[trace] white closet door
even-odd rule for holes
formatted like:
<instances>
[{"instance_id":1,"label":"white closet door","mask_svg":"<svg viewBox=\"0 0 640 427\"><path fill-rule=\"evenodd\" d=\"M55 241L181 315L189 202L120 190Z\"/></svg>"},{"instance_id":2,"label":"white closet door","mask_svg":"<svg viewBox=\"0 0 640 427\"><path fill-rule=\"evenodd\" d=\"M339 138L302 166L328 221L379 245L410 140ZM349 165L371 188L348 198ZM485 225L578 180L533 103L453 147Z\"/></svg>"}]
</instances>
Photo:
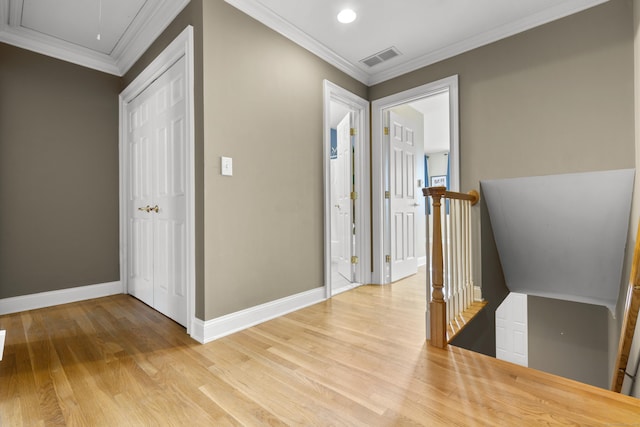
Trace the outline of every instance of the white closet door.
<instances>
[{"instance_id":1,"label":"white closet door","mask_svg":"<svg viewBox=\"0 0 640 427\"><path fill-rule=\"evenodd\" d=\"M131 130L129 134L130 183L130 261L129 292L157 310L181 324L186 326L186 238L185 181L186 141L185 66L183 57L154 82L130 104ZM137 122L136 113L142 118Z\"/></svg>"}]
</instances>

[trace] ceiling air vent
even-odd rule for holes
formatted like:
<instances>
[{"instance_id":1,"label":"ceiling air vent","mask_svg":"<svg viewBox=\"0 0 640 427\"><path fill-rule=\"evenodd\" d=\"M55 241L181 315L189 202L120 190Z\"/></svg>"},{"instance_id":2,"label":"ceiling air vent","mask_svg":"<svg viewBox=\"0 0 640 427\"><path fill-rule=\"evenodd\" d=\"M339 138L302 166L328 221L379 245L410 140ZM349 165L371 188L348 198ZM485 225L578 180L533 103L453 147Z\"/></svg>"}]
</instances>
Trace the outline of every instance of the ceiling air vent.
<instances>
[{"instance_id":1,"label":"ceiling air vent","mask_svg":"<svg viewBox=\"0 0 640 427\"><path fill-rule=\"evenodd\" d=\"M364 59L360 61L370 67L371 67L400 55L400 53L395 47L391 47Z\"/></svg>"}]
</instances>

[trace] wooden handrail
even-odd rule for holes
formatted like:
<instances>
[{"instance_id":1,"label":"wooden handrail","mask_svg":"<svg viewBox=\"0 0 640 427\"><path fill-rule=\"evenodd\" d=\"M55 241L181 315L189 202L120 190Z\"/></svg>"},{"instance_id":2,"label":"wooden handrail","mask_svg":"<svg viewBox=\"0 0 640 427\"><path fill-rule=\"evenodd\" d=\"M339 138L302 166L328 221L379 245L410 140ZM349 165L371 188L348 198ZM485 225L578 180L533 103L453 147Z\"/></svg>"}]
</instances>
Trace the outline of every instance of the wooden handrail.
<instances>
[{"instance_id":1,"label":"wooden handrail","mask_svg":"<svg viewBox=\"0 0 640 427\"><path fill-rule=\"evenodd\" d=\"M436 194L440 196L440 198L444 198L462 200L470 200L472 207L478 202L480 198L479 194L476 190L472 190L467 193L454 192L446 190L446 187L430 187L426 188L423 188L423 196L430 196L434 197Z\"/></svg>"},{"instance_id":2,"label":"wooden handrail","mask_svg":"<svg viewBox=\"0 0 640 427\"><path fill-rule=\"evenodd\" d=\"M448 342L447 337L447 313L443 290L444 284L444 269L443 252L442 233L441 229L442 225L441 211L442 199L447 199L466 200L471 202L471 205L475 205L479 199L479 195L477 191L473 190L466 194L462 193L447 191L445 187L431 187L422 189L424 196L431 196L433 200L433 243L431 253L431 270L432 278L431 282L432 288L431 300L429 304L430 322L430 341L431 345L439 348L445 348Z\"/></svg>"},{"instance_id":3,"label":"wooden handrail","mask_svg":"<svg viewBox=\"0 0 640 427\"><path fill-rule=\"evenodd\" d=\"M618 349L618 353L612 381L611 390L617 392L621 392L626 373L627 365L636 326L638 315L640 308L640 224L639 226L634 251L633 259L629 283L626 299L625 310Z\"/></svg>"}]
</instances>

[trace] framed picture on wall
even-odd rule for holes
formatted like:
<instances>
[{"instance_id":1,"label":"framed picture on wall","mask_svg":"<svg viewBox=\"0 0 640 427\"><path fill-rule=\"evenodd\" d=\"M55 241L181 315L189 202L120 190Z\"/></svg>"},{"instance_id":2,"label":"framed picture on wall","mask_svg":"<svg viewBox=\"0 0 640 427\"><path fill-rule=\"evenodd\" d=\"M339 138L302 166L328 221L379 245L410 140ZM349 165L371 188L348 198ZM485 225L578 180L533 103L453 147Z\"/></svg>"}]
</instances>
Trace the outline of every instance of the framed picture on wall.
<instances>
[{"instance_id":1,"label":"framed picture on wall","mask_svg":"<svg viewBox=\"0 0 640 427\"><path fill-rule=\"evenodd\" d=\"M430 179L430 186L433 187L447 187L447 176L445 175L440 175L436 176L431 176Z\"/></svg>"}]
</instances>

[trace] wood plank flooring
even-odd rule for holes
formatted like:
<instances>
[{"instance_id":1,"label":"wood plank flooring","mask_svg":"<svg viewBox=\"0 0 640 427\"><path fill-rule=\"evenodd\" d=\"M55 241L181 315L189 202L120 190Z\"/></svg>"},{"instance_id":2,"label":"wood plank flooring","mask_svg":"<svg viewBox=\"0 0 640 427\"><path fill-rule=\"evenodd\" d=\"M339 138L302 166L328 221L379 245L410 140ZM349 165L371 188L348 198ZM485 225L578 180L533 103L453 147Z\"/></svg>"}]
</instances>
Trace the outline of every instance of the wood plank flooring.
<instances>
[{"instance_id":1,"label":"wood plank flooring","mask_svg":"<svg viewBox=\"0 0 640 427\"><path fill-rule=\"evenodd\" d=\"M366 286L338 295L332 299L202 346L188 337L183 328L129 296L121 295L0 317L0 329L7 329L7 343L0 367L0 426L228 426L330 426L609 425L640 425L640 401L552 375L520 367L450 346L446 351L432 348L424 343L424 279L420 276L384 287Z\"/></svg>"}]
</instances>

